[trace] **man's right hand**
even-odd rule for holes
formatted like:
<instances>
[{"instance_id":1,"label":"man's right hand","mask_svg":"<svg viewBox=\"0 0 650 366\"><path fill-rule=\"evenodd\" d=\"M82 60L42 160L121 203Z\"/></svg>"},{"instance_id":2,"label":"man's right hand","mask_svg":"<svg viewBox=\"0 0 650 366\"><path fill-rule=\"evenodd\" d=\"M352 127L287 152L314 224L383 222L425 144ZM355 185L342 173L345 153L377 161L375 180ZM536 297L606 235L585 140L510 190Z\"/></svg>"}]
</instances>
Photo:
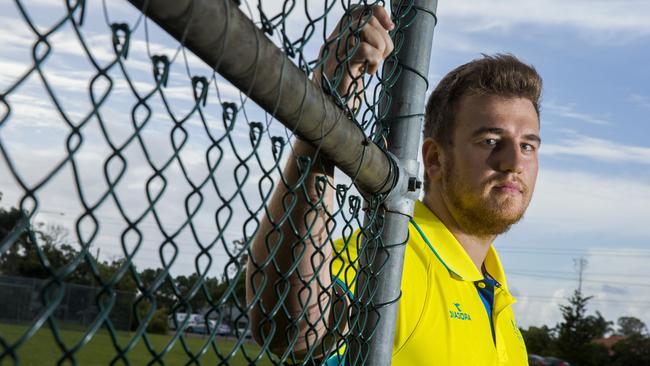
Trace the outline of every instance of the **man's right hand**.
<instances>
[{"instance_id":1,"label":"man's right hand","mask_svg":"<svg viewBox=\"0 0 650 366\"><path fill-rule=\"evenodd\" d=\"M322 77L326 77L331 83L333 76L339 76L340 80L335 86L339 94L346 96L361 93L363 86L363 72L371 75L377 72L382 62L394 49L394 45L388 33L395 26L384 7L376 5L374 6L359 6L343 17L327 40L326 44L321 47L320 56L327 58L323 66L322 73L318 69L315 74L316 81L320 83ZM354 110L359 107L360 98L350 98L347 105ZM349 59L346 63L339 65L344 60ZM358 38L352 34L358 32Z\"/></svg>"}]
</instances>

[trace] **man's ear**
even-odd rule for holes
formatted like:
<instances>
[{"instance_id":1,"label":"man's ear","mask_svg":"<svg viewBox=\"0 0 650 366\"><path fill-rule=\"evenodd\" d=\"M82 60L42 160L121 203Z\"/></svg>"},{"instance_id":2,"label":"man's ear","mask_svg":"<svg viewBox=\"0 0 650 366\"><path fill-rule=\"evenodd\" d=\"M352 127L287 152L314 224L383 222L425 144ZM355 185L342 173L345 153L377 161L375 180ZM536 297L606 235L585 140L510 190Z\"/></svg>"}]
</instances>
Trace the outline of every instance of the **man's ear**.
<instances>
[{"instance_id":1,"label":"man's ear","mask_svg":"<svg viewBox=\"0 0 650 366\"><path fill-rule=\"evenodd\" d=\"M443 165L442 162L444 158L444 153L441 148L440 144L434 140L430 137L426 137L422 145L422 156L424 168L428 176L430 181L436 181L440 179L442 175L442 169Z\"/></svg>"}]
</instances>

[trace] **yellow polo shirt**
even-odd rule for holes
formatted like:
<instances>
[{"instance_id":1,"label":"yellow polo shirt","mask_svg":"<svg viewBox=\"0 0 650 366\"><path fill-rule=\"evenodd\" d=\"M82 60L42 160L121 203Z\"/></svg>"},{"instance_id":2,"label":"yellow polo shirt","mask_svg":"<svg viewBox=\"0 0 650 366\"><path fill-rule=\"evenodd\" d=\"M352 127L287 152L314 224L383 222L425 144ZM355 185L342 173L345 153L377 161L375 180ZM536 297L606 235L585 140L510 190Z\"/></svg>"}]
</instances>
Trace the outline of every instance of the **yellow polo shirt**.
<instances>
[{"instance_id":1,"label":"yellow polo shirt","mask_svg":"<svg viewBox=\"0 0 650 366\"><path fill-rule=\"evenodd\" d=\"M514 366L528 366L525 344L516 323L511 306L516 300L509 292L503 269L495 249L492 245L483 264L491 279L487 282L458 241L437 217L422 203L417 201L409 229L409 238L406 248L404 267L394 342L392 365L408 365L481 366L485 365ZM361 243L357 231L346 240L342 238L334 242L335 254L331 266L332 275L336 282L354 292L355 271L357 248ZM490 320L488 301L479 295L479 290L495 282Z\"/></svg>"}]
</instances>

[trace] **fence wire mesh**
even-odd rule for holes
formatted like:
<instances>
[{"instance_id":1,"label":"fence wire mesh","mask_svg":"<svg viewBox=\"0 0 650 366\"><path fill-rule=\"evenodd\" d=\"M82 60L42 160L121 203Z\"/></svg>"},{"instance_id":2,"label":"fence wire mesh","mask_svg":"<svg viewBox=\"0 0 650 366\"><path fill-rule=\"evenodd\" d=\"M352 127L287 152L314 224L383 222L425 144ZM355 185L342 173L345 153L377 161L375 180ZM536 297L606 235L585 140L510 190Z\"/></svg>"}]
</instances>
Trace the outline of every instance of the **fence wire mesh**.
<instances>
[{"instance_id":1,"label":"fence wire mesh","mask_svg":"<svg viewBox=\"0 0 650 366\"><path fill-rule=\"evenodd\" d=\"M300 178L323 162L315 154L294 156L295 131L276 122L273 110L263 110L239 90L144 15L142 11L125 2L17 1L0 3L2 29L10 30L0 56L0 281L21 288L20 296L9 287L0 302L30 310L0 313L0 364L23 364L187 364L249 365L254 364L322 364L349 342L368 342L352 333L366 321L356 315L367 305L334 290L337 281L321 281L319 270L329 272L331 259L349 254L331 250L334 240L343 236L352 250L361 254L368 248L352 234L359 228L364 238L377 241L383 225L382 194L360 196L355 187L355 176L289 182L282 169L289 159L296 159ZM356 78L345 91L339 85L348 74L355 47L343 53L336 51L356 43L375 6L392 6L381 1L326 1L302 2L287 0L280 2L232 2L308 76L318 75L327 58L337 58L337 68L321 82L324 91L372 141L384 149L389 126L384 120L392 97L386 92L402 72L402 66L390 55L382 72ZM402 34L419 10L406 0L390 9L396 28L390 33L397 51L406 42ZM325 232L318 243L311 234L278 240L282 226L310 228L316 219L323 220ZM313 190L320 192L303 218L291 215L296 199ZM275 188L284 187L284 213L274 218L267 208ZM288 307L291 286L304 286L298 297L306 311L293 315ZM264 236L269 256L255 259L250 250L256 236ZM83 285L94 304L70 307L70 297L83 301L73 291ZM247 301L245 291L246 267L257 285ZM324 317L341 302L348 302L334 323ZM319 316L307 316L306 302L318 298ZM262 303L263 287L276 293L277 304ZM264 319L251 330L251 310L260 309ZM334 207L319 207L328 193L334 197ZM37 285L19 286L27 277L40 279ZM260 228L266 215L273 224L265 233ZM297 263L310 263L312 273L301 272ZM356 288L356 294L375 291L370 280L368 288ZM287 328L275 323L280 317L291 320ZM340 33L327 38L341 19ZM295 352L296 344L306 343L306 351ZM273 349L279 336L284 350ZM251 332L259 335L258 344L251 339ZM273 271L279 276L272 281L267 275ZM348 327L336 327L344 317Z\"/></svg>"}]
</instances>

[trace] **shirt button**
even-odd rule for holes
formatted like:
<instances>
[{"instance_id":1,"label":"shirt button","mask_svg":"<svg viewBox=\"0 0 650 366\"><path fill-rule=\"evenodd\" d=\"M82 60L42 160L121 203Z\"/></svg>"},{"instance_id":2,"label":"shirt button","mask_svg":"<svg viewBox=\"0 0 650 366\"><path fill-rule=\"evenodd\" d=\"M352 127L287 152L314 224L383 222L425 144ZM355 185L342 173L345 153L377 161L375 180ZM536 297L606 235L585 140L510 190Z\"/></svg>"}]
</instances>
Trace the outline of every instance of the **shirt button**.
<instances>
[{"instance_id":1,"label":"shirt button","mask_svg":"<svg viewBox=\"0 0 650 366\"><path fill-rule=\"evenodd\" d=\"M486 284L484 282L480 281L478 283L477 281L477 286L482 289L486 287Z\"/></svg>"}]
</instances>

